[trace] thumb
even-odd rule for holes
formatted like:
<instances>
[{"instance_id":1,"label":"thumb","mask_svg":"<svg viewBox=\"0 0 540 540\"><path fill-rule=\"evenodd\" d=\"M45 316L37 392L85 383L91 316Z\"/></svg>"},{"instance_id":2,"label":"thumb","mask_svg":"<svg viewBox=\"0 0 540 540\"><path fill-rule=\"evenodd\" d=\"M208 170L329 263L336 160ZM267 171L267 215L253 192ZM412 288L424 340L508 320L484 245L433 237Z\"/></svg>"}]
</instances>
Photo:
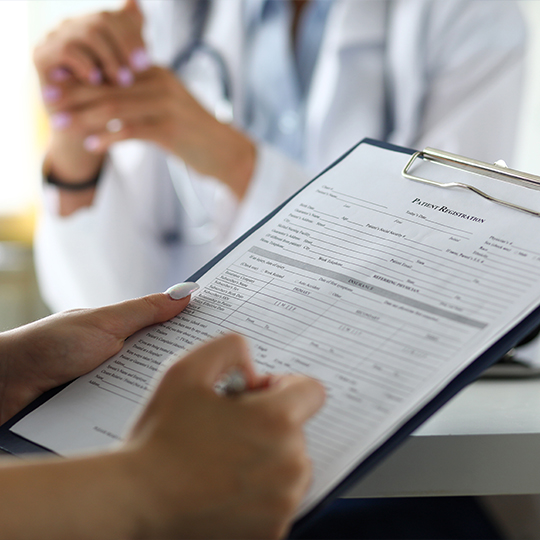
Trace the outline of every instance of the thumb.
<instances>
[{"instance_id":1,"label":"thumb","mask_svg":"<svg viewBox=\"0 0 540 540\"><path fill-rule=\"evenodd\" d=\"M247 342L240 336L236 334L228 334L219 338L214 339L195 349L175 365L182 373L182 378L185 382L194 386L204 387L213 391L215 385L223 376L228 374L232 371L240 371L245 378L247 387L250 388L256 385L258 378L255 372Z\"/></svg>"},{"instance_id":2,"label":"thumb","mask_svg":"<svg viewBox=\"0 0 540 540\"><path fill-rule=\"evenodd\" d=\"M139 330L148 326L166 321L178 315L189 303L191 293L200 287L195 283L187 282L170 288L166 293L153 294L107 306L96 310L96 314L100 316L100 320L107 325L107 330L114 329L113 333L120 339L124 339Z\"/></svg>"},{"instance_id":3,"label":"thumb","mask_svg":"<svg viewBox=\"0 0 540 540\"><path fill-rule=\"evenodd\" d=\"M126 0L122 9L125 11L132 11L136 12L140 14L141 12L137 0Z\"/></svg>"},{"instance_id":4,"label":"thumb","mask_svg":"<svg viewBox=\"0 0 540 540\"><path fill-rule=\"evenodd\" d=\"M297 423L304 423L318 411L323 405L326 398L326 394L324 386L318 381L312 378L302 375L295 375L289 374L282 376L263 393L254 394L252 399L256 399L269 402L275 411L281 411Z\"/></svg>"},{"instance_id":5,"label":"thumb","mask_svg":"<svg viewBox=\"0 0 540 540\"><path fill-rule=\"evenodd\" d=\"M126 0L121 10L121 11L130 15L133 19L139 23L142 23L144 17L139 4L137 0Z\"/></svg>"}]
</instances>

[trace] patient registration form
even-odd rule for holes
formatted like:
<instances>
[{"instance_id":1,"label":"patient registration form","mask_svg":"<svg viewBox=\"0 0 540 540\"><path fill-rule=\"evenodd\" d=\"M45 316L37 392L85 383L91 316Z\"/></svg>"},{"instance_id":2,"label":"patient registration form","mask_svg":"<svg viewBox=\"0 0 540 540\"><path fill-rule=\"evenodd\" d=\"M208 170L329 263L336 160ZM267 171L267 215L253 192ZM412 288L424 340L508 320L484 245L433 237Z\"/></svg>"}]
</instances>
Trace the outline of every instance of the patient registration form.
<instances>
[{"instance_id":1,"label":"patient registration form","mask_svg":"<svg viewBox=\"0 0 540 540\"><path fill-rule=\"evenodd\" d=\"M540 303L540 218L494 204L466 191L449 191L402 178L401 171L410 156L363 143L350 154L317 179L197 280L201 287L184 313L168 322L146 329L132 337L121 352L90 374L81 378L15 425L12 431L65 456L79 450L104 448L120 438L156 383L156 377L181 352L222 333L237 332L249 338L254 359L261 372L303 372L323 381L327 389L327 405L307 426L308 448L314 463L314 481L299 513L307 511L479 355ZM423 164L418 168L434 179L467 181L493 194L540 210L540 191L436 165Z\"/></svg>"}]
</instances>

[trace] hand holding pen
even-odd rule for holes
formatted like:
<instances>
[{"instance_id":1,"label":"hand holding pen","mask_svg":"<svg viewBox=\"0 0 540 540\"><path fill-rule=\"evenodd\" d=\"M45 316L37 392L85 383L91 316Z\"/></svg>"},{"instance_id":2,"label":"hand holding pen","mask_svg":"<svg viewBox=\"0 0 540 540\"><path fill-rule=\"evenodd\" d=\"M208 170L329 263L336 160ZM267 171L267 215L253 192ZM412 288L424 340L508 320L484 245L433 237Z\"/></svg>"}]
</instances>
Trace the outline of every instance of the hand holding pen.
<instances>
[{"instance_id":1,"label":"hand holding pen","mask_svg":"<svg viewBox=\"0 0 540 540\"><path fill-rule=\"evenodd\" d=\"M112 538L278 538L284 536L311 481L311 464L306 452L303 424L323 405L324 389L318 382L303 376L262 376L255 373L246 342L235 334L214 340L185 355L166 371L125 441L110 450L77 457L26 460L26 464L6 464L0 468L0 482L8 496L0 507L1 538L37 538L45 540L103 537ZM184 282L168 289L165 294L155 294L96 309L75 310L55 315L0 335L2 370L2 419L9 418L42 392L88 372L121 349L124 340L140 329L169 319L182 311L198 285ZM227 375L243 384L227 383L236 389L236 395L215 393L215 385Z\"/></svg>"},{"instance_id":2,"label":"hand holding pen","mask_svg":"<svg viewBox=\"0 0 540 540\"><path fill-rule=\"evenodd\" d=\"M305 376L285 375L278 377L257 375L254 371L246 342L240 336L231 334L203 345L172 366L167 372L131 434L129 445L138 453L139 463L138 473L145 484L149 499L156 501L178 494L179 505L148 504L155 512L153 524L157 529L157 537L172 537L175 530L190 538L250 538L264 536L279 538L285 534L298 506L311 482L311 463L306 453L303 425L323 404L324 390L321 384ZM224 375L238 373L233 378L245 381L244 391L238 385L234 396L215 393L215 385Z\"/></svg>"}]
</instances>

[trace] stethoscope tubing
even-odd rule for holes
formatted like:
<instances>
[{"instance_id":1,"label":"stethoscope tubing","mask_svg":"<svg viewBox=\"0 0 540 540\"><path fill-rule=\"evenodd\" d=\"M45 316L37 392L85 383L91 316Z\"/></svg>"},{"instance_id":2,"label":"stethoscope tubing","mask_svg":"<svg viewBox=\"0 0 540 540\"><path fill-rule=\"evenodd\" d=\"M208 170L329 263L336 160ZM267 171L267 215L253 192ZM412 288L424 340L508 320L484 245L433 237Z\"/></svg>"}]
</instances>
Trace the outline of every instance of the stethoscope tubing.
<instances>
[{"instance_id":1,"label":"stethoscope tubing","mask_svg":"<svg viewBox=\"0 0 540 540\"><path fill-rule=\"evenodd\" d=\"M184 243L199 245L211 242L218 236L218 230L210 214L203 204L193 185L189 168L182 160L174 156L168 156L167 165L172 184L180 204L189 221L189 225L182 235ZM203 53L213 61L217 68L220 82L222 99L221 108L226 104L227 115L227 121L232 121L234 114L232 100L232 86L230 74L223 56L212 46L202 41L202 36L210 5L209 0L197 0L193 21L194 37L188 46L179 51L171 63L170 68L177 76L181 76L182 68L187 65L196 53ZM222 122L224 118L219 118L219 111L217 105L214 114Z\"/></svg>"}]
</instances>

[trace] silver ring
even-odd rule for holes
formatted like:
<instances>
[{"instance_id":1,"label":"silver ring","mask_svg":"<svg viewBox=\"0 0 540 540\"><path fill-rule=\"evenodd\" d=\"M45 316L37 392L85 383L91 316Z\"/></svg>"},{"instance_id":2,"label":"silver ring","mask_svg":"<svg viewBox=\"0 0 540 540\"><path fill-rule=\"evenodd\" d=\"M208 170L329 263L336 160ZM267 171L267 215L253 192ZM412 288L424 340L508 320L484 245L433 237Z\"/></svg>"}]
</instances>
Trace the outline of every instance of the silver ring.
<instances>
[{"instance_id":1,"label":"silver ring","mask_svg":"<svg viewBox=\"0 0 540 540\"><path fill-rule=\"evenodd\" d=\"M122 130L124 126L124 125L123 121L117 118L112 118L114 119L109 120L106 125L106 129L111 133L116 133Z\"/></svg>"}]
</instances>

